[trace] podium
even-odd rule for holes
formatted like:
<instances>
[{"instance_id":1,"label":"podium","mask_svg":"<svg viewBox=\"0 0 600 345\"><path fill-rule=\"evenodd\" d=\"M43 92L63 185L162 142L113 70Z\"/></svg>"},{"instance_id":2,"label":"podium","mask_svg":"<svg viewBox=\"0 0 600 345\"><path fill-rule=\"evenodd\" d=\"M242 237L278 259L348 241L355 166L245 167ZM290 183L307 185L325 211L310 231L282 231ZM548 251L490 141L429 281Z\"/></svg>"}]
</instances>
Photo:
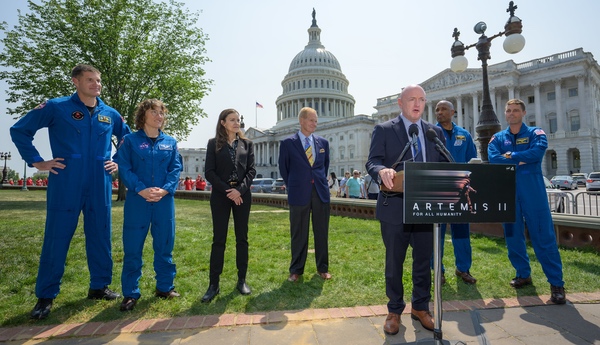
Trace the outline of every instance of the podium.
<instances>
[{"instance_id":1,"label":"podium","mask_svg":"<svg viewBox=\"0 0 600 345\"><path fill-rule=\"evenodd\" d=\"M441 163L425 162L405 162L404 171L404 224L434 223L433 240L434 298L434 324L433 339L426 339L413 343L418 344L452 345L465 343L461 341L443 339L442 327L441 266L441 253L440 224L455 223L494 223L515 221L515 200L516 190L515 165L494 164ZM479 325L473 325L477 330Z\"/></svg>"}]
</instances>

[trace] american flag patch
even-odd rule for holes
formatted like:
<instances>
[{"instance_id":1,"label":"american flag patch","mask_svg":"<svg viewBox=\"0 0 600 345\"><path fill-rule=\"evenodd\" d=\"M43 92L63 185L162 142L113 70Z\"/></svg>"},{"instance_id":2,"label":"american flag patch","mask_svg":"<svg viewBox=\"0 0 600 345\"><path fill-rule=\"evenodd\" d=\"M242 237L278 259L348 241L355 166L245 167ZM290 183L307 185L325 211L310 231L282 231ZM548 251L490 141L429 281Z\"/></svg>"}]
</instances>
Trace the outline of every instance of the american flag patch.
<instances>
[{"instance_id":1,"label":"american flag patch","mask_svg":"<svg viewBox=\"0 0 600 345\"><path fill-rule=\"evenodd\" d=\"M537 135L545 135L545 132L541 129L537 129L533 132Z\"/></svg>"}]
</instances>

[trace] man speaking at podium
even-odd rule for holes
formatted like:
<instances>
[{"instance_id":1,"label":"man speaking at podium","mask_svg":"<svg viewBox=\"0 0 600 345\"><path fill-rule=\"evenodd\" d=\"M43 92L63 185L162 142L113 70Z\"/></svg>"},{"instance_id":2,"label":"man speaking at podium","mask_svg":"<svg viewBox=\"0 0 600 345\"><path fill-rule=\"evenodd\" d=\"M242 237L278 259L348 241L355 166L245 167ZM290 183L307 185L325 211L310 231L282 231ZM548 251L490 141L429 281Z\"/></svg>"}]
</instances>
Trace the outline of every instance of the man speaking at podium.
<instances>
[{"instance_id":1,"label":"man speaking at podium","mask_svg":"<svg viewBox=\"0 0 600 345\"><path fill-rule=\"evenodd\" d=\"M386 294L389 298L388 313L384 327L384 332L392 335L398 333L401 315L405 307L403 282L402 281L403 266L408 245L412 246L413 259L412 274L413 287L411 317L420 322L423 327L431 331L434 327L434 321L429 309L431 284L430 261L433 250L433 224L403 224L403 193L397 193L381 191L378 196L376 210L376 217L379 221L383 240L386 250L385 276L386 282ZM396 170L391 167L398 161L407 161L443 162L447 161L436 149L435 142L426 140L424 135L429 128L433 129L441 141L445 144L445 139L440 128L421 119L426 103L426 93L420 85L411 85L404 88L398 100L402 113L397 117L374 127L366 169L373 179L391 189L396 171L404 169L404 164L398 164Z\"/></svg>"}]
</instances>

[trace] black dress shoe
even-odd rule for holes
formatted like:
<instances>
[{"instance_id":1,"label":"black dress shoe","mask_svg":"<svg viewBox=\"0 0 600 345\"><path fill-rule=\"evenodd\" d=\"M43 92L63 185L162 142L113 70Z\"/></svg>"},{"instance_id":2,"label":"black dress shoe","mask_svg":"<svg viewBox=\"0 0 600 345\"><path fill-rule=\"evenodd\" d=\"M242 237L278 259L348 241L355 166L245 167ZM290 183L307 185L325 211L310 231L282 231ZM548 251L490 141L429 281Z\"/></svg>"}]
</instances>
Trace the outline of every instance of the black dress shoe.
<instances>
[{"instance_id":1,"label":"black dress shoe","mask_svg":"<svg viewBox=\"0 0 600 345\"><path fill-rule=\"evenodd\" d=\"M39 320L44 319L48 316L51 310L53 299L49 298L39 298L33 310L31 311L30 316L31 319L35 319Z\"/></svg>"},{"instance_id":2,"label":"black dress shoe","mask_svg":"<svg viewBox=\"0 0 600 345\"><path fill-rule=\"evenodd\" d=\"M88 294L88 299L99 299L110 300L114 300L120 297L121 296L117 293L111 290L106 286L104 288L100 289L89 289Z\"/></svg>"},{"instance_id":3,"label":"black dress shoe","mask_svg":"<svg viewBox=\"0 0 600 345\"><path fill-rule=\"evenodd\" d=\"M166 299L170 299L180 297L180 294L176 291L173 289L172 289L168 292L164 292L158 290L158 288L155 292L155 296L161 298Z\"/></svg>"},{"instance_id":4,"label":"black dress shoe","mask_svg":"<svg viewBox=\"0 0 600 345\"><path fill-rule=\"evenodd\" d=\"M211 302L214 298L215 296L219 294L220 290L218 285L211 284L208 289L206 293L204 295L201 300L202 303L207 303Z\"/></svg>"},{"instance_id":5,"label":"black dress shoe","mask_svg":"<svg viewBox=\"0 0 600 345\"><path fill-rule=\"evenodd\" d=\"M565 292L564 287L560 287L551 285L551 301L556 304L565 304L566 302L566 296Z\"/></svg>"},{"instance_id":6,"label":"black dress shoe","mask_svg":"<svg viewBox=\"0 0 600 345\"><path fill-rule=\"evenodd\" d=\"M237 287L238 291L243 295L247 295L251 294L251 290L244 280L238 280Z\"/></svg>"},{"instance_id":7,"label":"black dress shoe","mask_svg":"<svg viewBox=\"0 0 600 345\"><path fill-rule=\"evenodd\" d=\"M510 285L514 288L520 288L527 285L531 285L532 284L532 280L531 277L523 278L519 277L515 277L515 278L511 280Z\"/></svg>"},{"instance_id":8,"label":"black dress shoe","mask_svg":"<svg viewBox=\"0 0 600 345\"><path fill-rule=\"evenodd\" d=\"M134 308L138 300L132 297L125 297L120 305L120 311L132 311Z\"/></svg>"}]
</instances>

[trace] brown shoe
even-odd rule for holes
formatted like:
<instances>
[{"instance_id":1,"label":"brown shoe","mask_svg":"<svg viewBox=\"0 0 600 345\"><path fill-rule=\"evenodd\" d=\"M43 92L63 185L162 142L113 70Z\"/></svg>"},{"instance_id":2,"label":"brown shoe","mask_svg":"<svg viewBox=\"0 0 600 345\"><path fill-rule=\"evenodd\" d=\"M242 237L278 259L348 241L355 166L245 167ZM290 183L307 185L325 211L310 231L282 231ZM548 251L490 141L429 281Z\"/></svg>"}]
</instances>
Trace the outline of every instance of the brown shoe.
<instances>
[{"instance_id":1,"label":"brown shoe","mask_svg":"<svg viewBox=\"0 0 600 345\"><path fill-rule=\"evenodd\" d=\"M532 283L532 281L531 277L524 278L518 277L516 277L511 280L510 285L514 288L520 288L527 285L531 285Z\"/></svg>"},{"instance_id":2,"label":"brown shoe","mask_svg":"<svg viewBox=\"0 0 600 345\"><path fill-rule=\"evenodd\" d=\"M462 272L457 269L456 268L455 274L459 277L467 284L474 284L478 281L472 276L471 276L469 271L463 272Z\"/></svg>"},{"instance_id":3,"label":"brown shoe","mask_svg":"<svg viewBox=\"0 0 600 345\"><path fill-rule=\"evenodd\" d=\"M399 332L400 316L399 314L390 312L387 317L383 328L385 333L390 335L394 335L398 333Z\"/></svg>"},{"instance_id":4,"label":"brown shoe","mask_svg":"<svg viewBox=\"0 0 600 345\"><path fill-rule=\"evenodd\" d=\"M412 309L411 310L411 316L413 320L415 320L419 321L424 328L430 331L434 331L434 323L432 315L430 311L425 310L419 311L414 309L414 308Z\"/></svg>"},{"instance_id":5,"label":"brown shoe","mask_svg":"<svg viewBox=\"0 0 600 345\"><path fill-rule=\"evenodd\" d=\"M296 282L300 277L300 275L298 274L293 273L289 275L288 280L288 281L292 282Z\"/></svg>"},{"instance_id":6,"label":"brown shoe","mask_svg":"<svg viewBox=\"0 0 600 345\"><path fill-rule=\"evenodd\" d=\"M328 272L318 272L319 275L322 279L327 280L331 279L332 277L332 275Z\"/></svg>"},{"instance_id":7,"label":"brown shoe","mask_svg":"<svg viewBox=\"0 0 600 345\"><path fill-rule=\"evenodd\" d=\"M157 290L155 292L155 296L161 298L166 299L170 299L180 297L180 294L173 289L172 289L168 292L164 292Z\"/></svg>"}]
</instances>

